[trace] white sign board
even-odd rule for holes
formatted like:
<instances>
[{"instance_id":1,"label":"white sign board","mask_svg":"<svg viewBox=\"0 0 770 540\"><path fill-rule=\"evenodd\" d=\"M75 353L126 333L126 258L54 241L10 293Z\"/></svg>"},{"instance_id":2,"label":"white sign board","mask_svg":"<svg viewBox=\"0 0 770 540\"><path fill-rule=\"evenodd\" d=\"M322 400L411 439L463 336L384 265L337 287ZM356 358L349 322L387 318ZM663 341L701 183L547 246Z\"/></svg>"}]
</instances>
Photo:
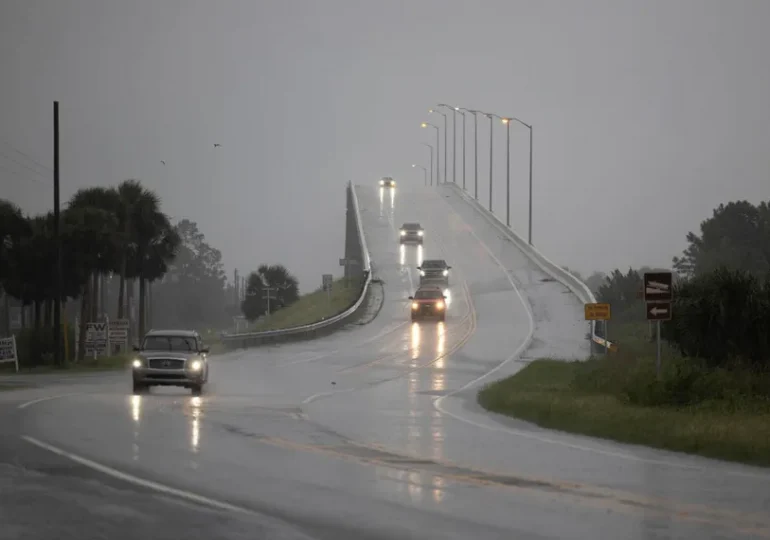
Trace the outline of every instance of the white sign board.
<instances>
[{"instance_id":1,"label":"white sign board","mask_svg":"<svg viewBox=\"0 0 770 540\"><path fill-rule=\"evenodd\" d=\"M118 345L124 348L128 345L129 325L129 319L117 319L109 321L109 340L112 345Z\"/></svg>"},{"instance_id":2,"label":"white sign board","mask_svg":"<svg viewBox=\"0 0 770 540\"><path fill-rule=\"evenodd\" d=\"M9 338L0 338L0 363L4 363L15 362L16 372L19 370L17 349L16 346L15 335Z\"/></svg>"},{"instance_id":3,"label":"white sign board","mask_svg":"<svg viewBox=\"0 0 770 540\"><path fill-rule=\"evenodd\" d=\"M85 354L103 355L108 354L109 348L109 339L108 322L90 322L86 323Z\"/></svg>"}]
</instances>

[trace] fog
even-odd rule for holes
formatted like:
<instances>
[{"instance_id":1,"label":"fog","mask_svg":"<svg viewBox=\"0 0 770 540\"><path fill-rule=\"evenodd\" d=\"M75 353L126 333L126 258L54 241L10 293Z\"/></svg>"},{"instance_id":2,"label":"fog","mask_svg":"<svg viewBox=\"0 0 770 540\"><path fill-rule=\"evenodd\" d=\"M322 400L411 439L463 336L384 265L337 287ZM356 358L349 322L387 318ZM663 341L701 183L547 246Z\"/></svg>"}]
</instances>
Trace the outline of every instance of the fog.
<instances>
[{"instance_id":1,"label":"fog","mask_svg":"<svg viewBox=\"0 0 770 540\"><path fill-rule=\"evenodd\" d=\"M443 125L443 119L426 111L440 102L515 117L534 125L534 242L550 259L585 273L614 267L665 266L685 247L685 238L721 201L769 199L767 150L770 146L770 77L764 55L770 48L770 2L701 0L493 1L256 0L1 0L0 11L0 194L32 213L51 208L52 100L61 101L62 201L79 188L137 178L162 197L163 209L176 220L185 217L197 222L208 243L222 251L229 276L236 267L244 274L262 263L283 263L298 277L304 293L319 286L321 273L342 274L337 262L343 253L345 182L372 184L382 175L394 176L400 185L422 183L422 172L411 164L429 165L428 149L420 144L436 140L434 130L420 130L420 121ZM528 132L519 126L510 127L513 228L526 237ZM495 211L504 213L505 128L495 124ZM489 123L479 117L479 198L487 201ZM473 186L473 126L470 114L467 120L467 185Z\"/></svg>"}]
</instances>

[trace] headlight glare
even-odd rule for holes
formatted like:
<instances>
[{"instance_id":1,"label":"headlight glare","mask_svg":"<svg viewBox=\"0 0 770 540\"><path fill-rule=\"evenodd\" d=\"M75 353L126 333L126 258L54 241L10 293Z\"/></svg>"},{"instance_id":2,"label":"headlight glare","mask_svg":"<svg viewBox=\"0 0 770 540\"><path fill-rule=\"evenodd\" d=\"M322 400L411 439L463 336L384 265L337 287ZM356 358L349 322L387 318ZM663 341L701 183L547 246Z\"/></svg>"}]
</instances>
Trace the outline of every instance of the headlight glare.
<instances>
[{"instance_id":1,"label":"headlight glare","mask_svg":"<svg viewBox=\"0 0 770 540\"><path fill-rule=\"evenodd\" d=\"M424 232L423 231L419 231L418 234L419 236L423 236L424 234Z\"/></svg>"},{"instance_id":2,"label":"headlight glare","mask_svg":"<svg viewBox=\"0 0 770 540\"><path fill-rule=\"evenodd\" d=\"M141 368L142 366L142 361L139 359L134 359L132 362L132 367L135 369Z\"/></svg>"},{"instance_id":3,"label":"headlight glare","mask_svg":"<svg viewBox=\"0 0 770 540\"><path fill-rule=\"evenodd\" d=\"M202 362L199 360L194 360L190 365L190 369L193 371L199 371L202 367Z\"/></svg>"},{"instance_id":4,"label":"headlight glare","mask_svg":"<svg viewBox=\"0 0 770 540\"><path fill-rule=\"evenodd\" d=\"M417 310L419 308L419 304L417 302L413 302L412 304L412 308L413 310Z\"/></svg>"},{"instance_id":5,"label":"headlight glare","mask_svg":"<svg viewBox=\"0 0 770 540\"><path fill-rule=\"evenodd\" d=\"M443 272L443 276L448 276L449 271L445 269Z\"/></svg>"}]
</instances>

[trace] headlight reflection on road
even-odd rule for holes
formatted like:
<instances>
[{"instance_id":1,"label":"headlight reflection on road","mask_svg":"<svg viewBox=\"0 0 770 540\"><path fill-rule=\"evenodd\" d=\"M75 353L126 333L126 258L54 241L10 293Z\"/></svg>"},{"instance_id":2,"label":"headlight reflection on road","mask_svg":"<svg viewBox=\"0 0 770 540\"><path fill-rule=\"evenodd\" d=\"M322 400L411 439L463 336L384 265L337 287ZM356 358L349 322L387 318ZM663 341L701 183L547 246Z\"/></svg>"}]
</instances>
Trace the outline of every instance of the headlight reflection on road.
<instances>
[{"instance_id":1,"label":"headlight reflection on road","mask_svg":"<svg viewBox=\"0 0 770 540\"><path fill-rule=\"evenodd\" d=\"M384 217L385 213L384 200L384 188L380 186L379 191L380 212L380 217Z\"/></svg>"},{"instance_id":2,"label":"headlight reflection on road","mask_svg":"<svg viewBox=\"0 0 770 540\"><path fill-rule=\"evenodd\" d=\"M423 246L418 244L417 249L417 266L421 266L423 262Z\"/></svg>"},{"instance_id":3,"label":"headlight reflection on road","mask_svg":"<svg viewBox=\"0 0 770 540\"><path fill-rule=\"evenodd\" d=\"M446 298L445 299L446 306L449 307L451 304L452 298L450 289L446 289L442 292Z\"/></svg>"},{"instance_id":4,"label":"headlight reflection on road","mask_svg":"<svg viewBox=\"0 0 770 540\"><path fill-rule=\"evenodd\" d=\"M403 266L406 264L406 246L402 244L401 244L399 248L399 257L400 265Z\"/></svg>"},{"instance_id":5,"label":"headlight reflection on road","mask_svg":"<svg viewBox=\"0 0 770 540\"><path fill-rule=\"evenodd\" d=\"M446 338L446 326L444 322L439 322L437 325L437 344L436 355L441 357L436 361L435 367L441 369L444 367L444 358Z\"/></svg>"},{"instance_id":6,"label":"headlight reflection on road","mask_svg":"<svg viewBox=\"0 0 770 540\"><path fill-rule=\"evenodd\" d=\"M142 396L138 395L132 395L130 398L131 404L131 408L132 418L135 423L139 423L141 415L141 404Z\"/></svg>"},{"instance_id":7,"label":"headlight reflection on road","mask_svg":"<svg viewBox=\"0 0 770 540\"><path fill-rule=\"evenodd\" d=\"M191 430L191 447L193 451L197 453L200 439L200 426L199 422L200 416L200 409L202 402L202 398L195 396L197 397L192 397L190 402L192 415Z\"/></svg>"},{"instance_id":8,"label":"headlight reflection on road","mask_svg":"<svg viewBox=\"0 0 770 540\"><path fill-rule=\"evenodd\" d=\"M395 192L395 188L391 188L390 191L390 206L391 210L394 209Z\"/></svg>"},{"instance_id":9,"label":"headlight reflection on road","mask_svg":"<svg viewBox=\"0 0 770 540\"><path fill-rule=\"evenodd\" d=\"M420 355L421 329L418 323L414 322L411 326L411 359L416 360Z\"/></svg>"}]
</instances>

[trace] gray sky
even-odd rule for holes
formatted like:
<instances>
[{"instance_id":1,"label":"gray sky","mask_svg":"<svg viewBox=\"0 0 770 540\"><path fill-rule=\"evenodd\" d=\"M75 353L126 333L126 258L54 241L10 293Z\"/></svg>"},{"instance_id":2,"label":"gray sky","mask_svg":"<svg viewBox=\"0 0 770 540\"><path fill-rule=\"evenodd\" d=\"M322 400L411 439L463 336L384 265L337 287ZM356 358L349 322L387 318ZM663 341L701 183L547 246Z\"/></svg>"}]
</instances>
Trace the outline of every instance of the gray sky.
<instances>
[{"instance_id":1,"label":"gray sky","mask_svg":"<svg viewBox=\"0 0 770 540\"><path fill-rule=\"evenodd\" d=\"M420 142L433 142L432 133L419 127L437 101L521 118L535 126L535 243L552 260L583 271L645 265L665 265L685 247L684 238L721 202L744 198L754 202L770 198L768 163L770 144L770 78L765 56L770 47L770 2L763 0L398 1L394 0L1 0L0 17L0 197L10 198L32 213L50 208L51 101L61 100L63 199L82 187L137 178L158 192L169 215L196 220L211 244L222 250L228 271L254 269L259 263L286 263L308 291L320 284L320 273L341 271L336 262L343 252L344 184L349 180L369 185L385 174L404 182L423 182L411 163L429 164L428 150ZM513 226L526 237L527 130L512 126ZM489 123L479 119L480 199L487 200ZM504 127L495 125L495 194L505 193ZM468 183L472 183L472 123L468 117ZM496 197L496 212L504 212L504 198Z\"/></svg>"}]
</instances>

